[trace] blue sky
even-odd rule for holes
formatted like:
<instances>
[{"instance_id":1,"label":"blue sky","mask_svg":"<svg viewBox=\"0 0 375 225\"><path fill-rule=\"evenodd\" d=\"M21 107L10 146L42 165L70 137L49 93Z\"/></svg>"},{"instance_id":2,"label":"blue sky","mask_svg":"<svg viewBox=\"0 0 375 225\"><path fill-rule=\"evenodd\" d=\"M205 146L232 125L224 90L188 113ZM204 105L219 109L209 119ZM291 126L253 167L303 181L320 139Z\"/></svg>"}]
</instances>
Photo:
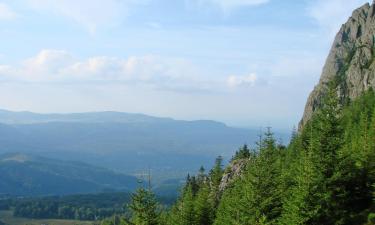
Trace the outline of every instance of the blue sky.
<instances>
[{"instance_id":1,"label":"blue sky","mask_svg":"<svg viewBox=\"0 0 375 225\"><path fill-rule=\"evenodd\" d=\"M246 127L272 126L279 129L288 129L297 124L301 117L307 96L317 82L326 57L335 34L350 15L352 10L369 1L362 0L170 0L0 0L0 108L12 110L25 110L39 112L76 112L109 110L142 113L179 119L211 119L225 122L230 125Z\"/></svg>"}]
</instances>

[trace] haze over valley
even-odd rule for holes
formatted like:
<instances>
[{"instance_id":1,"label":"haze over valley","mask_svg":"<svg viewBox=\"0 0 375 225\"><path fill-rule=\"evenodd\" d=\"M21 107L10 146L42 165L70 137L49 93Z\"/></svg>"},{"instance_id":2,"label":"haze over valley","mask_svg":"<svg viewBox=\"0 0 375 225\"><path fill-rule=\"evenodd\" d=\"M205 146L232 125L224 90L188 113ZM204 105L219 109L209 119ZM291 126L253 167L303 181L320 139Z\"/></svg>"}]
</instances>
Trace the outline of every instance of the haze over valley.
<instances>
[{"instance_id":1,"label":"haze over valley","mask_svg":"<svg viewBox=\"0 0 375 225\"><path fill-rule=\"evenodd\" d=\"M375 225L375 1L359 0L177 0L173 1L151 0L15 0L0 0L0 225L297 225Z\"/></svg>"}]
</instances>

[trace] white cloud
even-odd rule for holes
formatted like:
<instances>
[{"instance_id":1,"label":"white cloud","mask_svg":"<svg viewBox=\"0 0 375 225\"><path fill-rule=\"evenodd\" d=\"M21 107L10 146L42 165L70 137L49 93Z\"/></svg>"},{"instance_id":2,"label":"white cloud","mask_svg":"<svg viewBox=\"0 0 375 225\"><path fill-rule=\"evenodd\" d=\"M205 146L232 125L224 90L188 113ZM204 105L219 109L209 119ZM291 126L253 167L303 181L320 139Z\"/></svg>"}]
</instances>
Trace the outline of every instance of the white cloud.
<instances>
[{"instance_id":1,"label":"white cloud","mask_svg":"<svg viewBox=\"0 0 375 225\"><path fill-rule=\"evenodd\" d=\"M3 20L11 20L16 18L17 16L17 14L7 5L3 3L0 3L0 21Z\"/></svg>"},{"instance_id":2,"label":"white cloud","mask_svg":"<svg viewBox=\"0 0 375 225\"><path fill-rule=\"evenodd\" d=\"M74 61L71 55L65 51L59 50L42 50L35 56L28 59L23 62L23 69L27 74L43 76L46 74L56 74L60 73L61 68L68 65Z\"/></svg>"},{"instance_id":3,"label":"white cloud","mask_svg":"<svg viewBox=\"0 0 375 225\"><path fill-rule=\"evenodd\" d=\"M318 0L316 1L312 1L307 9L309 17L310 16L322 27L332 36L337 33L341 25L347 21L351 14L353 10L361 6L370 0Z\"/></svg>"},{"instance_id":4,"label":"white cloud","mask_svg":"<svg viewBox=\"0 0 375 225\"><path fill-rule=\"evenodd\" d=\"M66 51L46 49L41 51L36 55L20 62L16 65L0 65L0 80L5 81L40 82L74 82L78 83L83 82L99 82L126 83L149 85L161 88L175 89L176 87L185 88L201 88L205 85L205 81L196 67L190 62L184 59L177 58L163 57L154 55L138 56L132 56L127 58L123 58L103 56L96 56L83 59L77 59Z\"/></svg>"},{"instance_id":5,"label":"white cloud","mask_svg":"<svg viewBox=\"0 0 375 225\"><path fill-rule=\"evenodd\" d=\"M193 0L194 3L200 5L200 6L207 5L211 5L219 7L223 12L227 13L238 8L243 7L256 6L264 4L269 2L271 0ZM187 0L189 4L191 0Z\"/></svg>"},{"instance_id":6,"label":"white cloud","mask_svg":"<svg viewBox=\"0 0 375 225\"><path fill-rule=\"evenodd\" d=\"M252 74L241 76L232 75L227 78L227 84L230 88L245 87L254 86L257 80L257 78L256 74L252 73Z\"/></svg>"},{"instance_id":7,"label":"white cloud","mask_svg":"<svg viewBox=\"0 0 375 225\"><path fill-rule=\"evenodd\" d=\"M43 11L52 13L61 16L63 16L77 23L87 29L91 33L95 33L98 27L111 26L118 24L123 18L127 16L130 7L137 4L143 4L149 0L120 0L122 1L114 0L56 0L52 1L48 0L28 0L29 4L36 10L43 12Z\"/></svg>"}]
</instances>

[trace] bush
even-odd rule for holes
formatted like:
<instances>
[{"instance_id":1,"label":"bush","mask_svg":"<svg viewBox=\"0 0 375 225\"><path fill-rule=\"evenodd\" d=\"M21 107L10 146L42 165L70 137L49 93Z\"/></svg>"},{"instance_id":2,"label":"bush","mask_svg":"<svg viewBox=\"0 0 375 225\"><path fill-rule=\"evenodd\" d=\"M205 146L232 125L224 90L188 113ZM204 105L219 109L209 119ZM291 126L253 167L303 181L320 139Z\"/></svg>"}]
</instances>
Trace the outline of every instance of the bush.
<instances>
[{"instance_id":1,"label":"bush","mask_svg":"<svg viewBox=\"0 0 375 225\"><path fill-rule=\"evenodd\" d=\"M368 223L371 224L375 224L375 213L370 213L368 216Z\"/></svg>"}]
</instances>

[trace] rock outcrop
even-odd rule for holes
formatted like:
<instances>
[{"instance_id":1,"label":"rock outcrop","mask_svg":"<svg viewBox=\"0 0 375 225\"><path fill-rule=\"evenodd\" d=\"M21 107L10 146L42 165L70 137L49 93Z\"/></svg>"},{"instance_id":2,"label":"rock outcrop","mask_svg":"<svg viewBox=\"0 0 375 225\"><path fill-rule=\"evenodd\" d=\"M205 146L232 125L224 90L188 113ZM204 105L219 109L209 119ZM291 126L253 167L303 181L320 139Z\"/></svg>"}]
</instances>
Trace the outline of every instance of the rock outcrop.
<instances>
[{"instance_id":1,"label":"rock outcrop","mask_svg":"<svg viewBox=\"0 0 375 225\"><path fill-rule=\"evenodd\" d=\"M315 111L321 107L322 101L329 87L330 81L335 81L338 86L337 94L342 103L356 98L371 87L375 89L375 0L372 5L368 3L355 10L349 19L341 28L339 32L336 36L327 59L324 66L319 83L317 84L307 100L303 117L298 126L300 131L306 123L312 116ZM240 178L249 161L245 159L233 161L228 167L222 178L219 188L221 192L231 185L235 179Z\"/></svg>"},{"instance_id":2,"label":"rock outcrop","mask_svg":"<svg viewBox=\"0 0 375 225\"><path fill-rule=\"evenodd\" d=\"M222 192L236 179L241 176L246 166L249 161L248 159L240 159L233 162L227 167L225 172L224 173L219 186L219 191Z\"/></svg>"},{"instance_id":3,"label":"rock outcrop","mask_svg":"<svg viewBox=\"0 0 375 225\"><path fill-rule=\"evenodd\" d=\"M299 125L299 131L312 116L314 112L321 106L322 98L327 91L329 82L336 79L338 87L338 96L342 102L354 99L360 95L371 87L375 88L375 2L371 5L368 3L355 10L349 19L341 28L335 39L328 57L325 63L319 83L314 89L307 100L303 117Z\"/></svg>"}]
</instances>

